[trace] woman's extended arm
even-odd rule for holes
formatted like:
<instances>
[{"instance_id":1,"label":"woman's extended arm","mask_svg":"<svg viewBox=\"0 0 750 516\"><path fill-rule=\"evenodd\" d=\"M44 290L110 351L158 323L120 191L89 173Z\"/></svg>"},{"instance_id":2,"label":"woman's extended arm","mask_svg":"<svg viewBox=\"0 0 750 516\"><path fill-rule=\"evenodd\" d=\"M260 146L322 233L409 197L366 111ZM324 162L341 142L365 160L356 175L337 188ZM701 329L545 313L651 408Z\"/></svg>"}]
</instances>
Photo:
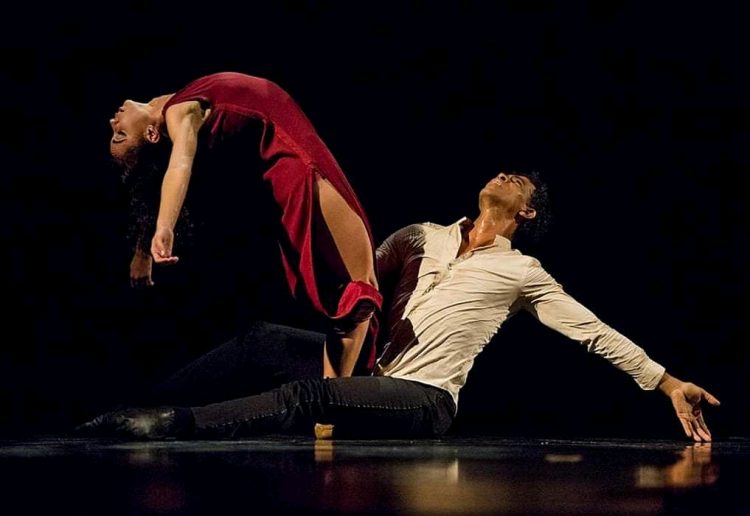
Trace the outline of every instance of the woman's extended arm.
<instances>
[{"instance_id":1,"label":"woman's extended arm","mask_svg":"<svg viewBox=\"0 0 750 516\"><path fill-rule=\"evenodd\" d=\"M151 252L156 264L171 264L178 262L178 257L172 255L174 235L173 231L185 200L197 148L198 132L209 112L203 109L198 101L190 101L169 106L165 116L168 133L173 145L167 170L162 183L160 203L155 232L151 245Z\"/></svg>"}]
</instances>

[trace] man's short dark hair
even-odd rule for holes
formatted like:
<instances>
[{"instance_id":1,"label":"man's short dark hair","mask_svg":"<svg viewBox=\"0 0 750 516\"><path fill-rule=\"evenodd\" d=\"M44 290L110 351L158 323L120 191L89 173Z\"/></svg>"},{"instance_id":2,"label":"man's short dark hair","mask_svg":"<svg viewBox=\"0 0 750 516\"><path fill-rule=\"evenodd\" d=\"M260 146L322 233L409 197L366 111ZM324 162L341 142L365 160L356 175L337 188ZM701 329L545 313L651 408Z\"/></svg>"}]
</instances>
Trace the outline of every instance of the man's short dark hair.
<instances>
[{"instance_id":1,"label":"man's short dark hair","mask_svg":"<svg viewBox=\"0 0 750 516\"><path fill-rule=\"evenodd\" d=\"M517 235L518 239L532 243L538 243L546 232L549 226L551 217L549 204L548 189L539 172L535 170L528 173L520 173L531 181L535 187L534 192L530 200L530 207L536 210L536 217L530 220L526 220L518 226Z\"/></svg>"}]
</instances>

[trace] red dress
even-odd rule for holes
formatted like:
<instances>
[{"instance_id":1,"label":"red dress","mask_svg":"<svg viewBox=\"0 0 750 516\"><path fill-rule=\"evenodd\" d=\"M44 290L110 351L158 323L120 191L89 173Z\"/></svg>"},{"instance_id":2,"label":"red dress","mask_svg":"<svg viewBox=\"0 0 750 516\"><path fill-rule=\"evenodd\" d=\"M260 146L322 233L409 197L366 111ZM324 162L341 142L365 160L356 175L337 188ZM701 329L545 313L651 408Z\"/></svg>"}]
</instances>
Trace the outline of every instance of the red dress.
<instances>
[{"instance_id":1,"label":"red dress","mask_svg":"<svg viewBox=\"0 0 750 516\"><path fill-rule=\"evenodd\" d=\"M287 280L294 296L305 294L315 310L335 323L361 317L362 306L382 307L382 295L368 283L351 280L341 266L342 260L331 238L318 237L322 217L316 209L313 189L317 175L326 179L364 223L374 253L372 234L364 211L343 172L307 117L288 93L269 80L233 72L224 72L201 77L175 93L164 106L163 113L172 105L187 101L198 101L211 110L200 131L200 144L210 150L221 145L222 141L237 135L252 124L262 123L262 135L258 144L259 156L267 166L262 177L270 183L275 201L281 209L281 222L286 236L280 246ZM369 366L374 365L374 346L370 351ZM331 295L335 301L335 308L330 304Z\"/></svg>"}]
</instances>

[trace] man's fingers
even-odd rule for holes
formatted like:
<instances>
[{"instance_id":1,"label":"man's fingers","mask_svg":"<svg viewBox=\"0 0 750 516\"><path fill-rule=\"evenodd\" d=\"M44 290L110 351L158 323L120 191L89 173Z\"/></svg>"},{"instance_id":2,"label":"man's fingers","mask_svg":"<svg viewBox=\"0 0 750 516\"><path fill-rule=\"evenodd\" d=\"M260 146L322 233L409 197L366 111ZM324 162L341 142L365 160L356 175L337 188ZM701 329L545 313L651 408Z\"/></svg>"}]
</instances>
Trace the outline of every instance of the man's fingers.
<instances>
[{"instance_id":1,"label":"man's fingers","mask_svg":"<svg viewBox=\"0 0 750 516\"><path fill-rule=\"evenodd\" d=\"M719 400L705 390L700 389L700 398L689 401L684 392L678 390L674 391L671 395L672 402L679 419L687 436L692 438L698 442L703 441L710 442L712 438L711 434L703 418L700 406L701 399L705 399L708 403L719 406Z\"/></svg>"},{"instance_id":2,"label":"man's fingers","mask_svg":"<svg viewBox=\"0 0 750 516\"><path fill-rule=\"evenodd\" d=\"M694 440L699 441L703 440L704 441L710 441L711 439L710 433L703 429L697 420L694 419L691 423L693 434Z\"/></svg>"},{"instance_id":3,"label":"man's fingers","mask_svg":"<svg viewBox=\"0 0 750 516\"><path fill-rule=\"evenodd\" d=\"M681 391L675 390L670 396L677 416L687 437L693 438L694 436L690 423L692 416L691 411L692 407L686 400L684 395Z\"/></svg>"},{"instance_id":4,"label":"man's fingers","mask_svg":"<svg viewBox=\"0 0 750 516\"><path fill-rule=\"evenodd\" d=\"M715 406L719 406L720 402L716 397L704 390L702 390L702 393L705 400L710 404Z\"/></svg>"},{"instance_id":5,"label":"man's fingers","mask_svg":"<svg viewBox=\"0 0 750 516\"><path fill-rule=\"evenodd\" d=\"M687 420L686 422L685 417L679 416L679 420L683 427L684 432L687 436L692 438L693 437L693 433L689 424Z\"/></svg>"},{"instance_id":6,"label":"man's fingers","mask_svg":"<svg viewBox=\"0 0 750 516\"><path fill-rule=\"evenodd\" d=\"M696 419L698 429L701 436L707 441L711 441L711 433L706 424L702 414L698 414L695 419Z\"/></svg>"}]
</instances>

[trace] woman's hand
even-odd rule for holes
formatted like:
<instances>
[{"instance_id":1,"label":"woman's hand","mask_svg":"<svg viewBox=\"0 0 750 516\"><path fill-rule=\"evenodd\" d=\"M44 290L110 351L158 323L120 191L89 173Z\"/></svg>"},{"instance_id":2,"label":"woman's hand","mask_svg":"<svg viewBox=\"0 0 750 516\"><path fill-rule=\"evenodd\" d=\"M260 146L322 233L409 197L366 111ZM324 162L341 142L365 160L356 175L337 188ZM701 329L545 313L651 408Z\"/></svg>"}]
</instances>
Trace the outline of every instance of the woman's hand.
<instances>
[{"instance_id":1,"label":"woman's hand","mask_svg":"<svg viewBox=\"0 0 750 516\"><path fill-rule=\"evenodd\" d=\"M166 227L159 227L156 231L152 240L151 251L155 263L160 264L165 264L169 265L177 263L179 259L177 256L172 256L172 251L174 239L174 235L173 230Z\"/></svg>"}]
</instances>

